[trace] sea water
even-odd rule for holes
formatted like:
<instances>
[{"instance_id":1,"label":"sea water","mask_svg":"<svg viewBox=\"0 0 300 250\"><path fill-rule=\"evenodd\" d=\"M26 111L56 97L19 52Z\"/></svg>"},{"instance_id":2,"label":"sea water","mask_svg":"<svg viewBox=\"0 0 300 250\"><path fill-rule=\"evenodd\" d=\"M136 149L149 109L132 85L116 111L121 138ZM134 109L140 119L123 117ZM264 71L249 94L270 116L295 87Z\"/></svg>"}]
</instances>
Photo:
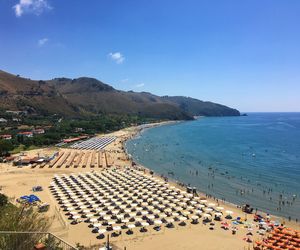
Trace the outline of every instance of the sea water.
<instances>
[{"instance_id":1,"label":"sea water","mask_svg":"<svg viewBox=\"0 0 300 250\"><path fill-rule=\"evenodd\" d=\"M153 170L157 173L195 187L202 192L238 205L249 204L256 209L276 215L300 219L300 113L249 113L248 116L232 117L205 117L198 120L163 126L145 130L141 135L127 142L126 148L135 161Z\"/></svg>"}]
</instances>

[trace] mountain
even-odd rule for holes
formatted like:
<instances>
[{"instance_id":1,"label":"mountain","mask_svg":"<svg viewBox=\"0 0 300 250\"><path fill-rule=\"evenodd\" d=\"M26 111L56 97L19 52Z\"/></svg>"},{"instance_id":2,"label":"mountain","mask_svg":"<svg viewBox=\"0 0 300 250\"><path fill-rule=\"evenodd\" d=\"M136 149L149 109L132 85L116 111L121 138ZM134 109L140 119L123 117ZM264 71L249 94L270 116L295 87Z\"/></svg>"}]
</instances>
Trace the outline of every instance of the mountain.
<instances>
[{"instance_id":1,"label":"mountain","mask_svg":"<svg viewBox=\"0 0 300 250\"><path fill-rule=\"evenodd\" d=\"M166 96L162 97L164 100L172 102L185 112L191 115L196 116L239 116L240 112L239 111L235 109L229 108L223 105L211 102L205 101L203 101L189 97L177 96Z\"/></svg>"},{"instance_id":2,"label":"mountain","mask_svg":"<svg viewBox=\"0 0 300 250\"><path fill-rule=\"evenodd\" d=\"M0 70L0 104L2 109L9 110L24 110L44 114L58 114L68 117L80 117L98 114L126 114L139 115L159 119L192 119L194 115L217 116L233 116L240 115L238 111L222 105L209 102L200 101L196 99L185 97L171 97L167 96L161 97L146 92L120 91L94 78L82 77L76 79L62 78L57 78L45 81L38 81L32 80L8 73Z\"/></svg>"}]
</instances>

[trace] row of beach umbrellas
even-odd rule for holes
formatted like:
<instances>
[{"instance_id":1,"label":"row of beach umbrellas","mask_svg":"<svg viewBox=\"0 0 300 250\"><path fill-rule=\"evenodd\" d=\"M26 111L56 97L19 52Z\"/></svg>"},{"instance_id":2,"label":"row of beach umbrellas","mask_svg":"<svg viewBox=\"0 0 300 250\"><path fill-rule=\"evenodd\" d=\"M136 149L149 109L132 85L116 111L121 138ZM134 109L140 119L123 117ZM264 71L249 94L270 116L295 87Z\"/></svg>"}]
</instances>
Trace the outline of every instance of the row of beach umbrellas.
<instances>
[{"instance_id":1,"label":"row of beach umbrellas","mask_svg":"<svg viewBox=\"0 0 300 250\"><path fill-rule=\"evenodd\" d=\"M116 137L112 136L113 137L94 137L87 140L81 142L75 143L71 146L71 148L78 149L97 150L100 150L106 147L106 146L114 141L115 141Z\"/></svg>"},{"instance_id":2,"label":"row of beach umbrellas","mask_svg":"<svg viewBox=\"0 0 300 250\"><path fill-rule=\"evenodd\" d=\"M133 233L132 229L136 227L140 228L140 232L147 231L147 227L151 226L158 231L163 225L167 227L174 227L174 223L184 226L188 220L196 225L201 217L205 221L209 222L213 219L221 220L223 215L230 219L233 213L231 210L224 211L224 208L188 193L154 177L147 175L140 171L129 169L119 170L112 169L99 172L92 172L67 175L55 175L50 186L51 191L62 209L66 214L73 225L82 220L88 223L93 233L97 233L103 237L103 234L108 231L116 233L125 228L128 233Z\"/></svg>"}]
</instances>

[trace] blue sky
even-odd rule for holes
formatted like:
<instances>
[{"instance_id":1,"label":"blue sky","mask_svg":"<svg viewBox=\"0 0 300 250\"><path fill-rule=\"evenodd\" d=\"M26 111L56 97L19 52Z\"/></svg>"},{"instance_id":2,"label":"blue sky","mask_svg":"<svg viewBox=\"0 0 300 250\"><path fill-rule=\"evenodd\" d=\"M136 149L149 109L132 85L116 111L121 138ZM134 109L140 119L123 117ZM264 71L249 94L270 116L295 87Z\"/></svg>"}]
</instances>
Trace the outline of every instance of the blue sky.
<instances>
[{"instance_id":1,"label":"blue sky","mask_svg":"<svg viewBox=\"0 0 300 250\"><path fill-rule=\"evenodd\" d=\"M213 1L187 0L183 1L165 0L76 0L0 0L0 69L34 79L49 79L62 76L73 78L81 76L95 77L119 89L151 92L158 95L182 95L221 103L245 111L300 111L300 0L294 0L235 0Z\"/></svg>"}]
</instances>

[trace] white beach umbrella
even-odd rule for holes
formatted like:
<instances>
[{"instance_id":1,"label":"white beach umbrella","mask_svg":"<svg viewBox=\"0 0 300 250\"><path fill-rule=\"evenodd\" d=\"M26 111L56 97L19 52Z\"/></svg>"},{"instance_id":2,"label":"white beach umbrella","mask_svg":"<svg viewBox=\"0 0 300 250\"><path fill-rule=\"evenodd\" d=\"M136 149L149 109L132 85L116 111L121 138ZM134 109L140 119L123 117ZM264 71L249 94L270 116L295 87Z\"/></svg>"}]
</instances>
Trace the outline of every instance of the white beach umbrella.
<instances>
[{"instance_id":1,"label":"white beach umbrella","mask_svg":"<svg viewBox=\"0 0 300 250\"><path fill-rule=\"evenodd\" d=\"M142 223L141 221L141 225L144 227L150 226L149 225L149 223L143 221Z\"/></svg>"},{"instance_id":2,"label":"white beach umbrella","mask_svg":"<svg viewBox=\"0 0 300 250\"><path fill-rule=\"evenodd\" d=\"M166 219L167 223L171 223L175 221L174 220L173 218L168 218Z\"/></svg>"},{"instance_id":3,"label":"white beach umbrella","mask_svg":"<svg viewBox=\"0 0 300 250\"><path fill-rule=\"evenodd\" d=\"M111 219L111 216L107 216L109 215L103 217L103 219L107 221Z\"/></svg>"},{"instance_id":4,"label":"white beach umbrella","mask_svg":"<svg viewBox=\"0 0 300 250\"><path fill-rule=\"evenodd\" d=\"M160 220L155 220L154 223L156 225L161 225L162 223L162 221Z\"/></svg>"},{"instance_id":5,"label":"white beach umbrella","mask_svg":"<svg viewBox=\"0 0 300 250\"><path fill-rule=\"evenodd\" d=\"M91 217L90 222L97 222L98 221L97 218L92 218Z\"/></svg>"},{"instance_id":6,"label":"white beach umbrella","mask_svg":"<svg viewBox=\"0 0 300 250\"><path fill-rule=\"evenodd\" d=\"M187 218L183 216L182 216L178 218L180 221L184 221L188 219Z\"/></svg>"},{"instance_id":7,"label":"white beach umbrella","mask_svg":"<svg viewBox=\"0 0 300 250\"><path fill-rule=\"evenodd\" d=\"M101 234L105 233L106 231L106 229L99 229L98 233Z\"/></svg>"},{"instance_id":8,"label":"white beach umbrella","mask_svg":"<svg viewBox=\"0 0 300 250\"><path fill-rule=\"evenodd\" d=\"M103 225L100 223L95 223L94 222L93 227L98 228L99 228Z\"/></svg>"},{"instance_id":9,"label":"white beach umbrella","mask_svg":"<svg viewBox=\"0 0 300 250\"><path fill-rule=\"evenodd\" d=\"M176 217L180 215L178 214L180 213L174 212L173 211L172 216Z\"/></svg>"},{"instance_id":10,"label":"white beach umbrella","mask_svg":"<svg viewBox=\"0 0 300 250\"><path fill-rule=\"evenodd\" d=\"M185 215L189 215L191 213L188 211L183 211L182 213Z\"/></svg>"},{"instance_id":11,"label":"white beach umbrella","mask_svg":"<svg viewBox=\"0 0 300 250\"><path fill-rule=\"evenodd\" d=\"M222 213L218 212L217 212L213 214L216 216L219 217L223 216L222 215Z\"/></svg>"}]
</instances>

